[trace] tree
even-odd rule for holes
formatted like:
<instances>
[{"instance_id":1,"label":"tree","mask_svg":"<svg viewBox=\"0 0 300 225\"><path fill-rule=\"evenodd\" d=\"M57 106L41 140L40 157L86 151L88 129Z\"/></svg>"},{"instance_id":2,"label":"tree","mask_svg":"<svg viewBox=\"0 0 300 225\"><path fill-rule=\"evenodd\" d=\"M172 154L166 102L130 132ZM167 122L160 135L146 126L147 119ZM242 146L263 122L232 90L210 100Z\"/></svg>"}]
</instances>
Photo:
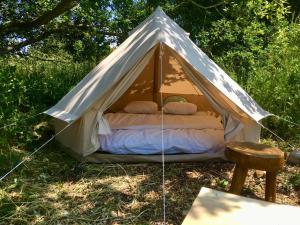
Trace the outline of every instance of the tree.
<instances>
[{"instance_id":1,"label":"tree","mask_svg":"<svg viewBox=\"0 0 300 225\"><path fill-rule=\"evenodd\" d=\"M297 123L300 123L300 114L299 116L300 103L300 24L291 24L278 31L271 42L269 43L262 60L258 62L252 70L250 76L247 86L248 91L259 101L262 106L270 112ZM299 129L295 126L284 121L270 118L268 122L268 127L276 131L281 137L288 138L299 138Z\"/></svg>"},{"instance_id":2,"label":"tree","mask_svg":"<svg viewBox=\"0 0 300 225\"><path fill-rule=\"evenodd\" d=\"M286 0L271 1L259 0L249 0L247 1L237 1L237 3L227 5L222 9L224 17L210 22L210 26L198 33L197 40L212 57L243 86L246 87L251 71L257 63L263 60L264 54L267 49L269 44L280 29L289 25L287 19L290 11L290 8Z\"/></svg>"},{"instance_id":3,"label":"tree","mask_svg":"<svg viewBox=\"0 0 300 225\"><path fill-rule=\"evenodd\" d=\"M49 1L20 1L8 0L10 1L1 2L0 19L0 55L17 52L21 50L25 47L42 41L51 36L57 37L58 39L83 36L88 33L93 34L97 34L113 36L117 36L121 34L109 31L109 14L106 13L106 9L109 5L109 1L101 1L97 2L91 0L81 1L80 4L73 0Z\"/></svg>"},{"instance_id":4,"label":"tree","mask_svg":"<svg viewBox=\"0 0 300 225\"><path fill-rule=\"evenodd\" d=\"M62 14L71 9L77 4L75 0L61 0L53 9L49 9L43 12L38 16L34 14L30 17L32 18L20 19L29 12L21 9L22 7L26 8L27 4L22 1L19 3L14 1L4 2L1 3L1 20L3 21L0 27L0 37L5 41L2 43L2 47L0 50L0 54L11 52L21 49L23 47L44 39L54 33L62 32L62 29L42 29L48 26L50 22ZM8 21L6 21L6 17L7 19L11 13L17 13ZM35 31L39 29L43 30L38 33ZM20 40L22 41L12 41L14 39ZM22 38L23 35L28 37L26 38ZM8 46L3 46L5 43Z\"/></svg>"},{"instance_id":5,"label":"tree","mask_svg":"<svg viewBox=\"0 0 300 225\"><path fill-rule=\"evenodd\" d=\"M98 60L109 52L110 46L118 45L126 39L130 31L150 14L159 5L165 10L167 14L188 32L192 40L197 44L211 57L217 60L228 71L234 73L241 83L247 82L248 72L255 59L264 49L273 33L277 31L282 21L289 16L289 5L287 0L270 1L260 0L238 0L234 1L224 0L119 0L82 0L77 2L73 0L35 1L23 1L8 0L0 4L0 54L30 54L30 49L36 48L43 52L51 52L55 53L55 49L62 48L77 61L92 59Z\"/></svg>"}]
</instances>

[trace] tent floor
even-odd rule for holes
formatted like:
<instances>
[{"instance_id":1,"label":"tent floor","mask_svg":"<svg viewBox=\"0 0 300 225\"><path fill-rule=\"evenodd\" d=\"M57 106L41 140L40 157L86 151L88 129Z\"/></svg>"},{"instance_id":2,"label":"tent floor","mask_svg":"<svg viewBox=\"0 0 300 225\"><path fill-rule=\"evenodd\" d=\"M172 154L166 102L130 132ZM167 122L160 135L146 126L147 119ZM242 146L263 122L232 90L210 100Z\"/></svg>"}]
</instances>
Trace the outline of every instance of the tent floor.
<instances>
[{"instance_id":1,"label":"tent floor","mask_svg":"<svg viewBox=\"0 0 300 225\"><path fill-rule=\"evenodd\" d=\"M119 163L123 162L130 163L145 163L150 162L161 163L162 161L162 155L122 155L112 154L106 153L96 152L88 156L83 159L84 162L101 163ZM208 160L222 159L224 160L225 159L224 154L224 152L219 152L217 153L213 153L191 154L183 154L165 155L164 157L164 161L167 162L198 162Z\"/></svg>"}]
</instances>

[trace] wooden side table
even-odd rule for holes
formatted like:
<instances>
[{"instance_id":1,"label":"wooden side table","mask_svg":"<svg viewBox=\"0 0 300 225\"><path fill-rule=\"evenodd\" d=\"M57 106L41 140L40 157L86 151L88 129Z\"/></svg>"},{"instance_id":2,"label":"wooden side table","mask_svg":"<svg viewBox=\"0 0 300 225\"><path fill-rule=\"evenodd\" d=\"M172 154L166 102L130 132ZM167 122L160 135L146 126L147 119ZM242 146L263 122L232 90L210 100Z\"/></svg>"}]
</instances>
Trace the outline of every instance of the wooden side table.
<instances>
[{"instance_id":1,"label":"wooden side table","mask_svg":"<svg viewBox=\"0 0 300 225\"><path fill-rule=\"evenodd\" d=\"M227 147L225 151L225 156L231 161L236 163L230 189L230 192L234 194L240 194L245 181L247 175L248 169L253 169L266 171L266 178L265 197L266 201L276 202L276 177L279 170L283 168L284 164L284 153L280 149L272 147L267 145L248 142L232 142L227 144Z\"/></svg>"}]
</instances>

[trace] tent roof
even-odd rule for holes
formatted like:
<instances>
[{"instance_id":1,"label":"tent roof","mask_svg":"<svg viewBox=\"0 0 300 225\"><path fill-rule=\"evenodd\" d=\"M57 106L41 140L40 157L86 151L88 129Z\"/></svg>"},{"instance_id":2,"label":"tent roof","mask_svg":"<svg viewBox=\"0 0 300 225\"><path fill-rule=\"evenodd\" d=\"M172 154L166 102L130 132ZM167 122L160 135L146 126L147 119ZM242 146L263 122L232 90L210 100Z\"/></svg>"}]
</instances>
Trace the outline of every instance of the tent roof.
<instances>
[{"instance_id":1,"label":"tent roof","mask_svg":"<svg viewBox=\"0 0 300 225\"><path fill-rule=\"evenodd\" d=\"M159 43L165 44L172 49L208 81L212 84L235 105L242 111L255 121L258 121L271 114L264 110L232 79L215 63L200 49L190 40L189 34L165 14L159 6L147 19L130 32L130 36L115 50L101 62L81 81L54 106L45 112L47 114L62 120L69 122L77 119L124 76L132 67L142 59L147 52Z\"/></svg>"}]
</instances>

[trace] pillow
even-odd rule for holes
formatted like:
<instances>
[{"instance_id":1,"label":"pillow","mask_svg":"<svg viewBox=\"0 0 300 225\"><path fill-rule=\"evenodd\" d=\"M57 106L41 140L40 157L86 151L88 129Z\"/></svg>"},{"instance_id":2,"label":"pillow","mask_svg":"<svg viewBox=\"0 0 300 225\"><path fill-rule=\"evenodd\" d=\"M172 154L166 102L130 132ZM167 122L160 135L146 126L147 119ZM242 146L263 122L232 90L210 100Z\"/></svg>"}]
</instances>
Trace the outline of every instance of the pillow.
<instances>
[{"instance_id":1,"label":"pillow","mask_svg":"<svg viewBox=\"0 0 300 225\"><path fill-rule=\"evenodd\" d=\"M184 97L180 96L179 96L171 95L173 96L169 96L165 98L164 97L163 104L163 105L167 104L169 102L188 102Z\"/></svg>"},{"instance_id":2,"label":"pillow","mask_svg":"<svg viewBox=\"0 0 300 225\"><path fill-rule=\"evenodd\" d=\"M123 110L128 113L143 114L153 114L157 113L158 109L158 104L152 101L133 101L129 103L128 103L124 109Z\"/></svg>"},{"instance_id":3,"label":"pillow","mask_svg":"<svg viewBox=\"0 0 300 225\"><path fill-rule=\"evenodd\" d=\"M163 108L164 112L170 114L191 115L194 114L197 112L197 107L195 104L186 102L168 102Z\"/></svg>"}]
</instances>

